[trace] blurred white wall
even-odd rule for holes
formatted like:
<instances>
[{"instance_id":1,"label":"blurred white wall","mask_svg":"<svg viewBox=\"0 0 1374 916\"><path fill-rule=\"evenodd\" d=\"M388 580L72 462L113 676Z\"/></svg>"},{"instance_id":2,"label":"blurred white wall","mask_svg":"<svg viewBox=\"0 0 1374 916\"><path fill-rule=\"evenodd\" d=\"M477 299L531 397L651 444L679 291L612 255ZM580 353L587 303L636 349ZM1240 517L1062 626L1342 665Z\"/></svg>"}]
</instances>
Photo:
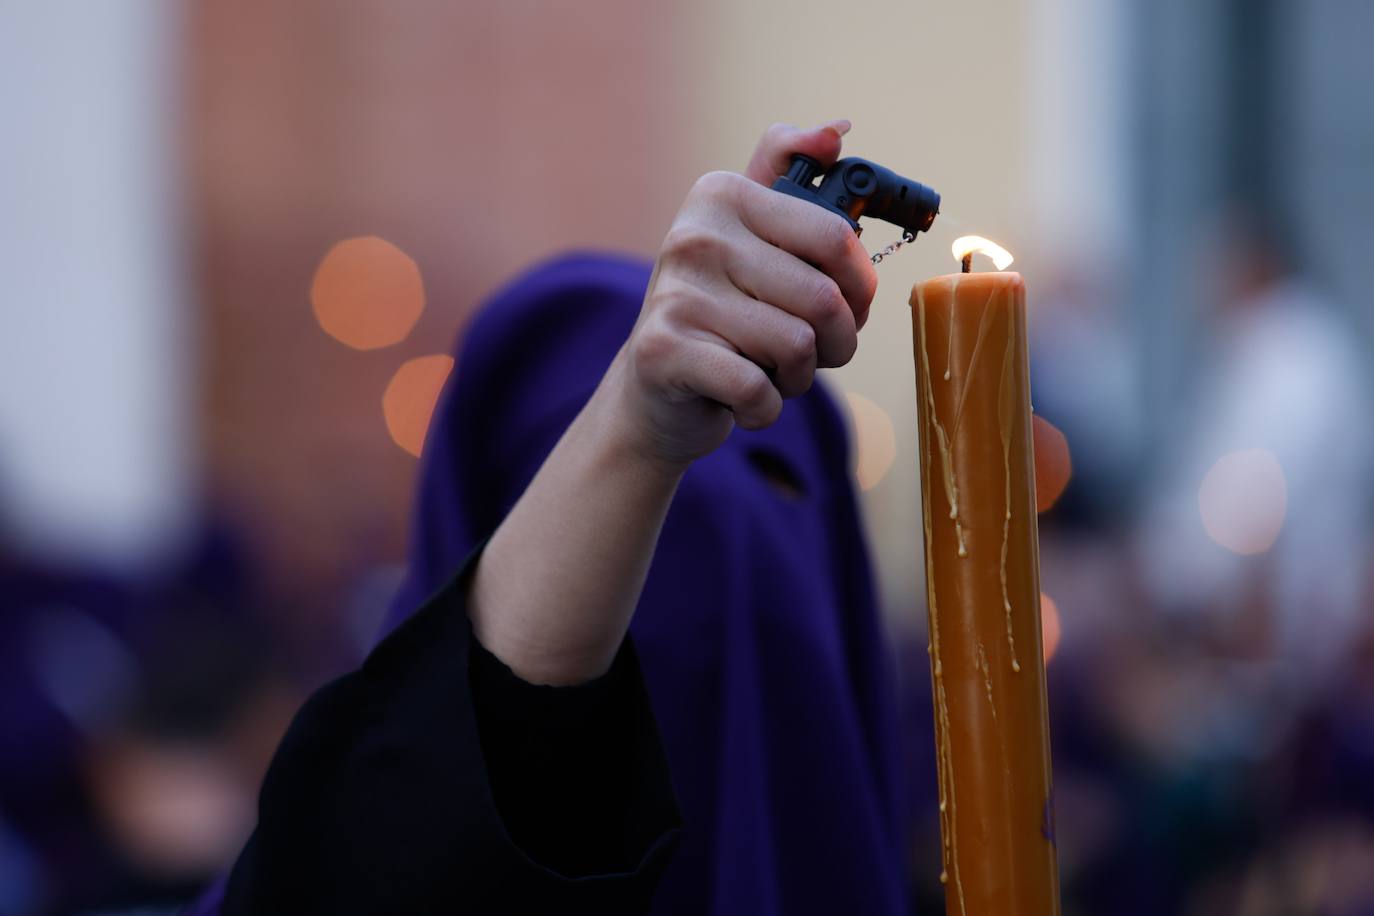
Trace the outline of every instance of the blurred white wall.
<instances>
[{"instance_id":1,"label":"blurred white wall","mask_svg":"<svg viewBox=\"0 0 1374 916\"><path fill-rule=\"evenodd\" d=\"M1294 218L1293 232L1300 240L1299 255L1313 280L1339 304L1364 334L1359 343L1367 348L1374 339L1374 295L1370 291L1366 264L1374 232L1374 180L1370 174L1374 156L1374 122L1366 95L1374 81L1374 54L1369 53L1370 36L1374 33L1374 4L1357 0L1284 0L1278 3L1285 44L1274 65L1279 73L1276 90L1281 96L1287 119L1278 135L1282 187L1276 189Z\"/></svg>"},{"instance_id":2,"label":"blurred white wall","mask_svg":"<svg viewBox=\"0 0 1374 916\"><path fill-rule=\"evenodd\" d=\"M1035 232L1030 244L1041 258L1120 265L1133 245L1129 177L1131 158L1128 142L1130 46L1128 32L1131 9L1130 0L1027 0L1026 33L1028 43L1023 100L1029 112L1025 177L1028 227Z\"/></svg>"},{"instance_id":3,"label":"blurred white wall","mask_svg":"<svg viewBox=\"0 0 1374 916\"><path fill-rule=\"evenodd\" d=\"M180 295L174 143L176 93L174 4L163 0L5 2L0 3L0 112L4 113L0 160L0 423L0 521L26 550L96 563L127 566L152 559L176 541L188 511L186 343L190 312Z\"/></svg>"}]
</instances>

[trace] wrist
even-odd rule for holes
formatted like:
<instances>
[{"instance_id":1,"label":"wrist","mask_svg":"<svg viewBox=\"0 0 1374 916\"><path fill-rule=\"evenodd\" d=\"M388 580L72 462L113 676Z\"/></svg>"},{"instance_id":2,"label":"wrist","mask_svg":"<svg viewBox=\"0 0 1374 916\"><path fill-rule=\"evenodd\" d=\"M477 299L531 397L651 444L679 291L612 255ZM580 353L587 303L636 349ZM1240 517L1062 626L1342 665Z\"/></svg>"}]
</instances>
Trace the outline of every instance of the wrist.
<instances>
[{"instance_id":1,"label":"wrist","mask_svg":"<svg viewBox=\"0 0 1374 916\"><path fill-rule=\"evenodd\" d=\"M532 683L561 684L580 683L605 673L621 644L638 600L660 529L687 462L664 461L647 450L617 377L619 370L611 370L492 537L480 561L470 588L468 610L477 640L521 678Z\"/></svg>"},{"instance_id":2,"label":"wrist","mask_svg":"<svg viewBox=\"0 0 1374 916\"><path fill-rule=\"evenodd\" d=\"M678 450L666 447L649 422L643 399L634 390L626 362L626 353L622 348L613 361L580 418L586 421L588 435L594 438L596 451L614 464L627 466L646 478L666 482L675 486L692 463L692 458L677 454Z\"/></svg>"}]
</instances>

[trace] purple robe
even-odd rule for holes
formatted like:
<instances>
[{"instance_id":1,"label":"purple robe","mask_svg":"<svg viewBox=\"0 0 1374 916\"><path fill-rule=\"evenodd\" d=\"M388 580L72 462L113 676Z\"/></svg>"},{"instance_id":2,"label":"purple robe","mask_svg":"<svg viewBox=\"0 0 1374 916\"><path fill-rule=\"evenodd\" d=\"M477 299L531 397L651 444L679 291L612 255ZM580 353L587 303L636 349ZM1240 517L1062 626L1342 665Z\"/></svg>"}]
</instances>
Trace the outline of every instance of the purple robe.
<instances>
[{"instance_id":1,"label":"purple robe","mask_svg":"<svg viewBox=\"0 0 1374 916\"><path fill-rule=\"evenodd\" d=\"M787 405L774 427L753 432L736 429L722 447L690 468L669 512L632 628L685 820L682 843L656 895L655 914L894 914L907 912L903 862L908 843L907 811L899 759L893 664L880 615L852 483L845 419L819 384ZM409 573L387 623L391 629L449 579L472 547L495 529L592 392L636 320L650 273L649 263L615 256L582 253L551 260L516 280L485 304L463 335L456 365L435 413L424 450ZM781 476L792 485L782 489L767 480Z\"/></svg>"}]
</instances>

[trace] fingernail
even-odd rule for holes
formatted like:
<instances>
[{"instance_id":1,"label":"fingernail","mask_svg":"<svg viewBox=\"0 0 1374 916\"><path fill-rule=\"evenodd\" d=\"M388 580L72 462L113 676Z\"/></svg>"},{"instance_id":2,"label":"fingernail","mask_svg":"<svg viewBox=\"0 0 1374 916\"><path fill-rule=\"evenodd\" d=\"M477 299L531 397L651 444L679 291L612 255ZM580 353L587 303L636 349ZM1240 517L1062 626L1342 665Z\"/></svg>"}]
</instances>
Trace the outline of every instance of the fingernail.
<instances>
[{"instance_id":1,"label":"fingernail","mask_svg":"<svg viewBox=\"0 0 1374 916\"><path fill-rule=\"evenodd\" d=\"M823 125L833 130L841 137L845 136L852 128L852 123L846 119L838 119Z\"/></svg>"}]
</instances>

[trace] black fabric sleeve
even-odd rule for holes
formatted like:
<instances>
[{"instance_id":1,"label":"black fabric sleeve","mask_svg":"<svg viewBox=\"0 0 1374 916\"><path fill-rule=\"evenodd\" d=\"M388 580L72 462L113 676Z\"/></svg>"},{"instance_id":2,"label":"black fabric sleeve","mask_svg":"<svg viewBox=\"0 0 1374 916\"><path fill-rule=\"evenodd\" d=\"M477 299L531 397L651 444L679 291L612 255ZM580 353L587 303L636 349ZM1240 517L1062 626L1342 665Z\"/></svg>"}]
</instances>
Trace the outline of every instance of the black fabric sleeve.
<instances>
[{"instance_id":1,"label":"black fabric sleeve","mask_svg":"<svg viewBox=\"0 0 1374 916\"><path fill-rule=\"evenodd\" d=\"M660 875L676 845L679 816L659 738L632 646L627 639L608 674L588 684L568 688L536 687L520 680L473 639L463 600L470 559L461 574L375 649L361 668L315 692L296 716L269 768L260 797L258 826L230 875L221 913L362 914L556 912L641 913L647 910Z\"/></svg>"}]
</instances>

